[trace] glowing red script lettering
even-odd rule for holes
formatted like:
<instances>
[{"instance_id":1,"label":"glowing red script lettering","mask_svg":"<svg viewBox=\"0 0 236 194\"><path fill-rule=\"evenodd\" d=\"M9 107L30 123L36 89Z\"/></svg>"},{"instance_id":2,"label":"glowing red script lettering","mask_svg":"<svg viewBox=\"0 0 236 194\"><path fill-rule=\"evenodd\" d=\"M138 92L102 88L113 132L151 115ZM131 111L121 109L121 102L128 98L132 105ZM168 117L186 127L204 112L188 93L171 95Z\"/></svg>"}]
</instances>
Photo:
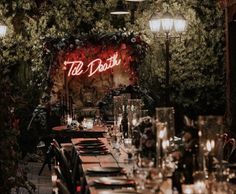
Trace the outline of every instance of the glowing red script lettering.
<instances>
[{"instance_id":1,"label":"glowing red script lettering","mask_svg":"<svg viewBox=\"0 0 236 194\"><path fill-rule=\"evenodd\" d=\"M88 68L89 69L89 73L88 77L90 77L96 73L97 72L103 72L114 67L115 66L116 66L120 65L121 61L120 58L118 61L117 57L118 59L118 53L116 52L113 56L107 59L105 63L102 64L102 60L100 59L96 59L89 63Z\"/></svg>"},{"instance_id":2,"label":"glowing red script lettering","mask_svg":"<svg viewBox=\"0 0 236 194\"><path fill-rule=\"evenodd\" d=\"M79 75L83 73L83 68L82 70L83 66L83 62L81 61L75 61L69 62L65 61L64 64L65 66L69 64L71 64L71 66L68 72L68 76L73 75L71 76Z\"/></svg>"},{"instance_id":3,"label":"glowing red script lettering","mask_svg":"<svg viewBox=\"0 0 236 194\"><path fill-rule=\"evenodd\" d=\"M102 63L102 60L98 58L90 62L87 67L87 70L85 71L83 69L84 64L83 61L66 61L64 62L64 66L71 65L68 72L68 76L78 76L85 72L89 72L88 77L90 77L96 73L97 72L103 72L116 66L120 65L121 61L121 59L118 59L118 55L117 51L114 55L107 59L105 63Z\"/></svg>"}]
</instances>

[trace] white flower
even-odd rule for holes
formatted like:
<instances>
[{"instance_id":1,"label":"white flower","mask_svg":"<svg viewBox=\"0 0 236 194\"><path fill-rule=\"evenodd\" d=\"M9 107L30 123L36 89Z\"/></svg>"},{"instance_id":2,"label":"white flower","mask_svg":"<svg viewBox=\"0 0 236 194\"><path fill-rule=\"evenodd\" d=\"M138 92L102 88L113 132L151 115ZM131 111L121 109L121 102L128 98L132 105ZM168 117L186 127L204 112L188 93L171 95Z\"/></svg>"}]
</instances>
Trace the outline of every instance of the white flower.
<instances>
[{"instance_id":1,"label":"white flower","mask_svg":"<svg viewBox=\"0 0 236 194\"><path fill-rule=\"evenodd\" d=\"M136 38L133 37L131 40L132 43L135 43L136 42Z\"/></svg>"}]
</instances>

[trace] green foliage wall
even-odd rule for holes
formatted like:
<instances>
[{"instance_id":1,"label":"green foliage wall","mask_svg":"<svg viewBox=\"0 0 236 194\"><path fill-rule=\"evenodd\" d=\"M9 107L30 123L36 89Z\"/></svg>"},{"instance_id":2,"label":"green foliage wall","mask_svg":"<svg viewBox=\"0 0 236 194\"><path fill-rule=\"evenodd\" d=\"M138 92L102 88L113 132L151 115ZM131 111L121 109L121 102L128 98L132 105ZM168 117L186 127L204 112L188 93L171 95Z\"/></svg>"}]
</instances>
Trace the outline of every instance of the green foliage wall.
<instances>
[{"instance_id":1,"label":"green foliage wall","mask_svg":"<svg viewBox=\"0 0 236 194\"><path fill-rule=\"evenodd\" d=\"M0 17L8 27L7 36L0 41L0 68L1 85L4 80L7 83L1 88L3 93L7 92L10 89L13 101L8 104L4 104L2 110L8 111L10 107L14 107L21 116L21 128L24 130L33 110L38 103L42 91L46 90L47 82L47 67L42 59L45 52L45 43L48 38L61 38L80 33L101 32L108 32L122 31L126 33L132 33L140 34L140 37L150 45L150 50L143 63L139 64L140 70L140 85L150 89L158 105L162 105L162 98L164 86L164 70L163 39L155 38L148 28L148 20L155 11L163 12L167 10L173 13L180 12L185 16L188 21L189 26L187 32L181 36L181 39L172 39L170 48L171 50L171 59L170 63L171 71L171 100L174 105L182 108L185 113L190 113L194 115L201 114L223 114L225 105L224 51L223 13L220 9L216 0L210 0L206 1L202 0L174 0L160 1L148 0L139 4L136 11L134 12L135 20L131 21L129 16L118 17L112 16L109 13L118 0L55 0L2 0L0 6ZM10 127L0 129L10 133ZM130 3L129 8L134 7Z\"/></svg>"}]
</instances>

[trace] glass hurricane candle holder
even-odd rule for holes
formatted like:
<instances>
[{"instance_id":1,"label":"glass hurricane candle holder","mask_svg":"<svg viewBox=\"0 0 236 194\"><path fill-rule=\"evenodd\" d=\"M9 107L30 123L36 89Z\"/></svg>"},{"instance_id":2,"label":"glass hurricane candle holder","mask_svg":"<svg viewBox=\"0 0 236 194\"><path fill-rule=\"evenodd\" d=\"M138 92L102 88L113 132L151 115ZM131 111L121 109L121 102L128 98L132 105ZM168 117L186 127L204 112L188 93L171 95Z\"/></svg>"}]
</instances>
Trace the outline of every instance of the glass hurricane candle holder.
<instances>
[{"instance_id":1,"label":"glass hurricane candle holder","mask_svg":"<svg viewBox=\"0 0 236 194\"><path fill-rule=\"evenodd\" d=\"M194 193L197 194L207 194L206 176L206 172L204 171L196 171L193 176L194 180Z\"/></svg>"},{"instance_id":2,"label":"glass hurricane candle holder","mask_svg":"<svg viewBox=\"0 0 236 194\"><path fill-rule=\"evenodd\" d=\"M92 129L93 127L94 120L91 118L84 118L83 123L82 121L83 127L85 127L87 129Z\"/></svg>"},{"instance_id":3,"label":"glass hurricane candle holder","mask_svg":"<svg viewBox=\"0 0 236 194\"><path fill-rule=\"evenodd\" d=\"M157 122L164 123L166 123L166 126L167 134L166 134L168 139L173 138L174 138L175 132L175 127L174 112L174 108L172 107L158 107L160 108L156 108L156 118Z\"/></svg>"},{"instance_id":4,"label":"glass hurricane candle holder","mask_svg":"<svg viewBox=\"0 0 236 194\"><path fill-rule=\"evenodd\" d=\"M133 128L138 124L141 117L141 110L142 100L140 99L128 99L128 116L129 132L129 137L132 137L133 132Z\"/></svg>"},{"instance_id":5,"label":"glass hurricane candle holder","mask_svg":"<svg viewBox=\"0 0 236 194\"><path fill-rule=\"evenodd\" d=\"M199 165L201 169L207 168L204 165L206 160L208 164L208 170L211 171L212 162L212 158L214 155L215 142L217 142L217 134L221 134L223 133L224 123L223 116L218 116L210 115L204 116L202 115L198 117L199 139ZM222 160L222 156L218 159ZM221 151L224 148L220 148ZM218 149L217 152L219 151Z\"/></svg>"},{"instance_id":6,"label":"glass hurricane candle holder","mask_svg":"<svg viewBox=\"0 0 236 194\"><path fill-rule=\"evenodd\" d=\"M182 186L182 193L185 194L194 194L194 185L190 184L192 185L185 184L183 185Z\"/></svg>"},{"instance_id":7,"label":"glass hurricane candle holder","mask_svg":"<svg viewBox=\"0 0 236 194\"><path fill-rule=\"evenodd\" d=\"M161 108L156 108L156 137L157 161L157 165L161 166L163 165L163 161L162 161L165 154L166 153L169 146L170 139L173 139L174 137L175 132L173 131L175 130L174 123L174 108L172 107L159 107Z\"/></svg>"},{"instance_id":8,"label":"glass hurricane candle holder","mask_svg":"<svg viewBox=\"0 0 236 194\"><path fill-rule=\"evenodd\" d=\"M119 127L120 123L119 120L120 114L121 116L123 112L122 108L123 102L123 97L121 96L114 96L113 99L113 106L114 122L114 126L115 126Z\"/></svg>"}]
</instances>

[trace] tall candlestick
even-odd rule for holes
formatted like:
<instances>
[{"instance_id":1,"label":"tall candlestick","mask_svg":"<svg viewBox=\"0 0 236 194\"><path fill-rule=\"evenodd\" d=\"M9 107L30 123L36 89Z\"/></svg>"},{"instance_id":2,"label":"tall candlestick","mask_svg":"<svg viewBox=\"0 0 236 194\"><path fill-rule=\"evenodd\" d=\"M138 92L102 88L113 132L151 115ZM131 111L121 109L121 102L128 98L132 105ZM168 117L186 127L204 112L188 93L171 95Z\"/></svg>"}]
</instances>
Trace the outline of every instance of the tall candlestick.
<instances>
[{"instance_id":1,"label":"tall candlestick","mask_svg":"<svg viewBox=\"0 0 236 194\"><path fill-rule=\"evenodd\" d=\"M65 116L65 96L63 94L62 99L62 115L64 119Z\"/></svg>"}]
</instances>

